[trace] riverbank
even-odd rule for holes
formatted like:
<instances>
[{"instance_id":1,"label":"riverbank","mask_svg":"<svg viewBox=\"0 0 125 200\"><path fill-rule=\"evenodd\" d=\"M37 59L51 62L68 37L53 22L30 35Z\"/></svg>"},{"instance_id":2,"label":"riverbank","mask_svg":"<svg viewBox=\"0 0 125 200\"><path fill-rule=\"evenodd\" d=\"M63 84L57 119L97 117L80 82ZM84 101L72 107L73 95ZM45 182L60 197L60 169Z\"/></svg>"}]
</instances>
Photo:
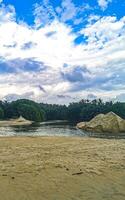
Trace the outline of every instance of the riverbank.
<instances>
[{"instance_id":1,"label":"riverbank","mask_svg":"<svg viewBox=\"0 0 125 200\"><path fill-rule=\"evenodd\" d=\"M9 127L18 126L27 126L32 124L34 122L24 119L26 118L20 117L16 119L4 120L0 121L0 127L8 127L11 126Z\"/></svg>"},{"instance_id":2,"label":"riverbank","mask_svg":"<svg viewBox=\"0 0 125 200\"><path fill-rule=\"evenodd\" d=\"M35 200L90 200L125 200L125 195L125 140L109 140L88 138L70 137L0 137L0 191L2 200Z\"/></svg>"}]
</instances>

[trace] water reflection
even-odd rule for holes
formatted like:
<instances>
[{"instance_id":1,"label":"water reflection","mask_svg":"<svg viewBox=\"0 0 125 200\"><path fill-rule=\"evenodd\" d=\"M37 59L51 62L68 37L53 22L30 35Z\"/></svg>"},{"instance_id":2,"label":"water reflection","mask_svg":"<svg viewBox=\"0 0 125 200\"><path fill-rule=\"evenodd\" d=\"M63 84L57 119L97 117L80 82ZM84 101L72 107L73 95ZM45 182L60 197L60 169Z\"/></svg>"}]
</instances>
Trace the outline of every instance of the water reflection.
<instances>
[{"instance_id":1,"label":"water reflection","mask_svg":"<svg viewBox=\"0 0 125 200\"><path fill-rule=\"evenodd\" d=\"M112 139L110 138L122 139L124 138L125 140L125 133L115 134L107 133L103 134L95 133L91 133L85 132L76 128L76 123L70 123L67 121L48 121L50 122L35 123L29 126L23 126L5 127L0 127L0 136L73 136L90 137L101 138L105 138Z\"/></svg>"},{"instance_id":2,"label":"water reflection","mask_svg":"<svg viewBox=\"0 0 125 200\"><path fill-rule=\"evenodd\" d=\"M75 123L74 125L69 123L66 121L50 121L48 122L36 123L35 125L35 123L29 126L23 126L5 127L0 127L0 136L74 136L81 135L81 132L75 128Z\"/></svg>"}]
</instances>

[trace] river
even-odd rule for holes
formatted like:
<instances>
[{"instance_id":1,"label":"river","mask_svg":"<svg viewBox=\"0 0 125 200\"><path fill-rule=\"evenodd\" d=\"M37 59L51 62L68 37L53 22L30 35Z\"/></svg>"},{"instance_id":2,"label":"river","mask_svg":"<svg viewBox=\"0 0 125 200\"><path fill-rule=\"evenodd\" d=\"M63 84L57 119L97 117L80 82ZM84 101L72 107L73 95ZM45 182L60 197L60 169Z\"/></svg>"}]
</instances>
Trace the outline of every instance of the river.
<instances>
[{"instance_id":1,"label":"river","mask_svg":"<svg viewBox=\"0 0 125 200\"><path fill-rule=\"evenodd\" d=\"M95 133L91 133L85 132L76 128L76 123L70 123L66 121L61 121L57 120L55 121L51 121L39 123L34 124L29 126L5 127L0 127L0 136L73 136L88 137L105 138L112 139L110 138L121 139L125 138L125 133L119 134L112 134L107 133L103 134Z\"/></svg>"}]
</instances>

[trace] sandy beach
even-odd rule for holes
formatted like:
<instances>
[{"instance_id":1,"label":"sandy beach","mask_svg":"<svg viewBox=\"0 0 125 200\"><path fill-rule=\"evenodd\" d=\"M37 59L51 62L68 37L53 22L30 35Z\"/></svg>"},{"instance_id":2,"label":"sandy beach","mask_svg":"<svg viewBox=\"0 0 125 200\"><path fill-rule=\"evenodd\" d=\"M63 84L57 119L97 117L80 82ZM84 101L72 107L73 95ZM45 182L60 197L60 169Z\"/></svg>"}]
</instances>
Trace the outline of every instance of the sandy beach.
<instances>
[{"instance_id":1,"label":"sandy beach","mask_svg":"<svg viewBox=\"0 0 125 200\"><path fill-rule=\"evenodd\" d=\"M125 200L125 140L113 140L72 137L1 137L0 140L0 200Z\"/></svg>"},{"instance_id":2,"label":"sandy beach","mask_svg":"<svg viewBox=\"0 0 125 200\"><path fill-rule=\"evenodd\" d=\"M0 119L0 127L10 127L13 126L11 127L16 126L27 126L32 124L33 122L29 120L24 119L26 118L20 117L16 119L4 120L1 121Z\"/></svg>"}]
</instances>

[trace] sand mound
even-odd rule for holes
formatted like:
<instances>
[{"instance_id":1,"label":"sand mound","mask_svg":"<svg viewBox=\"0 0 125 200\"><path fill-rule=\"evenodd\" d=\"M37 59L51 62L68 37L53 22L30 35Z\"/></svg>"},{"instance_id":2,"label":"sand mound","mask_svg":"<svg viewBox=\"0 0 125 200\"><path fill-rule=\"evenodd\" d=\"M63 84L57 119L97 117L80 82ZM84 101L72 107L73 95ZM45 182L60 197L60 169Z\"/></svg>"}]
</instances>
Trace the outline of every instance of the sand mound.
<instances>
[{"instance_id":1,"label":"sand mound","mask_svg":"<svg viewBox=\"0 0 125 200\"><path fill-rule=\"evenodd\" d=\"M120 117L114 113L112 112L110 112L108 113L104 115L105 114L100 114L93 118L91 121L87 122L82 122L77 124L77 127L84 130L88 131L97 132L109 132L114 133L125 132L125 120Z\"/></svg>"},{"instance_id":2,"label":"sand mound","mask_svg":"<svg viewBox=\"0 0 125 200\"><path fill-rule=\"evenodd\" d=\"M29 120L27 120L21 116L20 117L16 119L12 119L7 121L0 121L0 127L13 126L20 126L27 125L31 125L33 122Z\"/></svg>"}]
</instances>

